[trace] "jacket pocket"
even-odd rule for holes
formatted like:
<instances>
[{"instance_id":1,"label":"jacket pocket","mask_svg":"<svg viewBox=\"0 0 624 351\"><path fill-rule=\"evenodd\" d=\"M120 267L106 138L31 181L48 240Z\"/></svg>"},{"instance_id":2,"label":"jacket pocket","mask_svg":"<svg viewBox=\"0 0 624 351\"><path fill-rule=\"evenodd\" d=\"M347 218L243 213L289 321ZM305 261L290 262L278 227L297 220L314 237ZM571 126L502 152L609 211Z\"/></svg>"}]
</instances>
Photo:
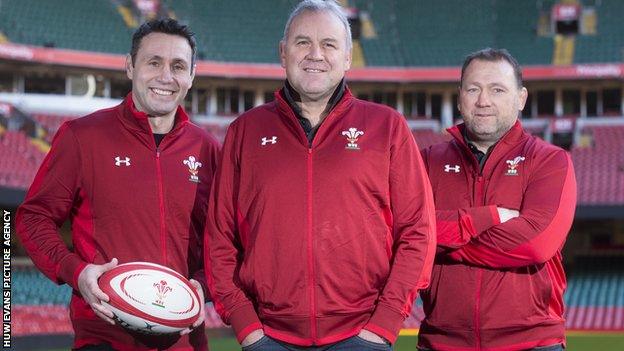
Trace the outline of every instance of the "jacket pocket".
<instances>
[{"instance_id":1,"label":"jacket pocket","mask_svg":"<svg viewBox=\"0 0 624 351\"><path fill-rule=\"evenodd\" d=\"M319 303L319 315L332 315L370 309L375 303L382 291L390 271L390 259L388 255L388 249L389 231L382 218L378 215L371 215L357 219L350 218L352 225L335 231L333 239L328 236L328 240L333 241L326 251L321 250L315 260L317 268L317 296Z\"/></svg>"}]
</instances>

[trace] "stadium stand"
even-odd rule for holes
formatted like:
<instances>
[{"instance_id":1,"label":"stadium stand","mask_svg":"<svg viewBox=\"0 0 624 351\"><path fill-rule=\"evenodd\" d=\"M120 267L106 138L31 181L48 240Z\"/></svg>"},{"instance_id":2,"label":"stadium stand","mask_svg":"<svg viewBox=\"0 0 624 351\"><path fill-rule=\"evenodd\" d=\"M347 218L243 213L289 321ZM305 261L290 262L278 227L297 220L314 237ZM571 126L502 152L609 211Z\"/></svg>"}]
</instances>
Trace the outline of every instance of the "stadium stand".
<instances>
[{"instance_id":1,"label":"stadium stand","mask_svg":"<svg viewBox=\"0 0 624 351\"><path fill-rule=\"evenodd\" d=\"M533 1L493 1L489 0L459 1L391 0L386 1L352 0L348 5L368 14L367 18L375 29L376 37L360 37L365 63L370 66L457 66L463 56L477 47L506 47L522 64L551 64L555 49L553 37L536 35L541 12L548 11L556 0L541 1L539 7ZM120 13L116 1L63 1L7 0L0 3L0 28L8 40L18 43L99 52L124 53L128 51L126 40L131 34L131 27ZM295 4L297 0L258 0L250 2L195 2L187 0L163 0L163 7L189 24L198 34L199 59L229 62L278 63L276 38L282 37L283 19ZM621 62L621 49L624 44L624 34L619 29L624 3L617 0L604 0L593 3L598 21L596 35L576 36L574 53L574 63ZM470 13L470 21L466 20L465 15ZM245 25L240 26L242 15Z\"/></svg>"},{"instance_id":2,"label":"stadium stand","mask_svg":"<svg viewBox=\"0 0 624 351\"><path fill-rule=\"evenodd\" d=\"M499 15L496 23L495 38L492 44L495 47L503 47L508 49L514 56L517 60L525 65L536 64L550 64L553 53L553 39L548 37L542 37L534 35L538 26L539 14L539 10L534 2L524 1L496 1L494 12Z\"/></svg>"},{"instance_id":3,"label":"stadium stand","mask_svg":"<svg viewBox=\"0 0 624 351\"><path fill-rule=\"evenodd\" d=\"M40 150L23 132L17 131L5 131L0 136L0 186L11 188L15 188L26 189L31 183L34 178L35 173L45 156L45 153Z\"/></svg>"},{"instance_id":4,"label":"stadium stand","mask_svg":"<svg viewBox=\"0 0 624 351\"><path fill-rule=\"evenodd\" d=\"M47 279L38 271L26 266L17 266L13 271L13 287L15 291L13 302L19 305L66 305L69 301L71 294L71 290L68 286L58 287L51 281Z\"/></svg>"},{"instance_id":5,"label":"stadium stand","mask_svg":"<svg viewBox=\"0 0 624 351\"><path fill-rule=\"evenodd\" d=\"M424 66L456 66L461 62L461 58L476 47L490 46L494 45L494 31L490 30L495 24L495 17L490 15L491 7L491 1L481 0L466 2L426 1L396 0L395 5L402 13L396 22L406 64ZM458 15L471 13L469 22ZM448 17L449 12L458 14L457 18ZM426 21L416 19L428 18ZM431 45L434 41L437 45Z\"/></svg>"},{"instance_id":6,"label":"stadium stand","mask_svg":"<svg viewBox=\"0 0 624 351\"><path fill-rule=\"evenodd\" d=\"M375 28L376 36L360 38L367 64L371 66L452 66L458 64L458 59L475 48L487 46L508 48L523 64L551 64L554 52L554 40L550 37L536 35L541 10L550 8L555 1L542 1L542 9L529 1L492 1L482 0L467 2L395 0L389 1L353 0L350 5L367 14ZM246 26L239 28L232 27L236 20L219 14L224 13L218 4L196 4L179 0L169 0L167 5L181 16L189 19L189 23L204 33L211 33L203 41L205 58L219 61L258 62L273 63L277 61L275 54L275 38L281 35L281 23L265 20L280 13L286 14L293 1L255 1L251 10L247 5L239 11L256 14L246 18ZM596 5L600 26L597 36L578 36L575 62L618 62L620 54L617 48L621 47L623 42L621 31L617 31L617 13L622 13L622 2L606 0ZM470 21L464 19L466 12L471 14ZM593 52L600 52L602 57L595 57ZM266 14L268 8L272 13Z\"/></svg>"},{"instance_id":7,"label":"stadium stand","mask_svg":"<svg viewBox=\"0 0 624 351\"><path fill-rule=\"evenodd\" d=\"M45 138L47 142L51 142L54 135L58 130L63 123L70 120L77 118L77 116L65 115L58 115L37 113L30 116L39 123L45 129L47 133Z\"/></svg>"},{"instance_id":8,"label":"stadium stand","mask_svg":"<svg viewBox=\"0 0 624 351\"><path fill-rule=\"evenodd\" d=\"M362 11L366 11L369 15L371 22L374 26L377 35L372 38L361 38L360 41L363 49L367 64L371 66L401 66L404 60L401 50L401 45L395 25L397 18L396 8L393 1L380 1L358 0L352 2L355 7Z\"/></svg>"},{"instance_id":9,"label":"stadium stand","mask_svg":"<svg viewBox=\"0 0 624 351\"><path fill-rule=\"evenodd\" d=\"M207 60L241 62L258 62L273 63L277 62L277 43L276 38L282 38L284 22L275 20L275 18L285 18L289 10L298 2L291 0L281 0L277 1L261 0L244 2L240 1L208 1L168 0L163 3L175 13L178 18L185 18L196 33L203 33L198 37L199 57ZM240 25L241 20L245 23L244 27Z\"/></svg>"},{"instance_id":10,"label":"stadium stand","mask_svg":"<svg viewBox=\"0 0 624 351\"><path fill-rule=\"evenodd\" d=\"M617 0L602 0L596 10L598 20L597 27L597 35L585 36L578 36L575 62L580 63L613 62L617 62L622 60L622 47L624 47L624 34L621 29L622 14L624 13L624 2Z\"/></svg>"},{"instance_id":11,"label":"stadium stand","mask_svg":"<svg viewBox=\"0 0 624 351\"><path fill-rule=\"evenodd\" d=\"M623 264L621 257L607 258L586 257L579 260L574 274L570 277L565 295L567 307L565 314L567 328L572 329L593 330L624 330L624 272L616 268Z\"/></svg>"},{"instance_id":12,"label":"stadium stand","mask_svg":"<svg viewBox=\"0 0 624 351\"><path fill-rule=\"evenodd\" d=\"M37 305L15 305L13 308L12 333L15 337L30 335L73 334L73 331L69 317L69 311L66 305L51 305L47 306Z\"/></svg>"},{"instance_id":13,"label":"stadium stand","mask_svg":"<svg viewBox=\"0 0 624 351\"><path fill-rule=\"evenodd\" d=\"M624 124L617 126L593 126L585 127L581 133L590 136L593 145L586 147L576 147L571 152L572 158L575 165L578 187L579 203L586 205L619 205L624 203L624 153Z\"/></svg>"},{"instance_id":14,"label":"stadium stand","mask_svg":"<svg viewBox=\"0 0 624 351\"><path fill-rule=\"evenodd\" d=\"M64 1L60 0L48 1L26 0L5 0L0 3L0 23L6 37L13 42L38 46L55 47L96 52L127 53L129 50L127 38L131 37L132 31L126 25L113 4L109 1L82 1L78 0Z\"/></svg>"}]
</instances>

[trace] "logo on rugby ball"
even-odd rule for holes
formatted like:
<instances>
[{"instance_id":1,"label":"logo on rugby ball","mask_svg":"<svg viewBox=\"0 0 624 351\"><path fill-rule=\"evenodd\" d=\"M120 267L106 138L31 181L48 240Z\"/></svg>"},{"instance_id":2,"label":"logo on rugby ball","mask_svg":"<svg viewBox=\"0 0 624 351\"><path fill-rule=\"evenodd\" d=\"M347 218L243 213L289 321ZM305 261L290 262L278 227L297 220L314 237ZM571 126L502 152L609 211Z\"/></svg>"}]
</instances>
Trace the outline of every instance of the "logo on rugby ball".
<instances>
[{"instance_id":1,"label":"logo on rugby ball","mask_svg":"<svg viewBox=\"0 0 624 351\"><path fill-rule=\"evenodd\" d=\"M166 281L165 280L161 280L160 282L152 284L155 289L156 287L156 294L157 298L156 299L152 304L163 308L165 307L164 302L167 292L172 291L172 287L168 286Z\"/></svg>"}]
</instances>

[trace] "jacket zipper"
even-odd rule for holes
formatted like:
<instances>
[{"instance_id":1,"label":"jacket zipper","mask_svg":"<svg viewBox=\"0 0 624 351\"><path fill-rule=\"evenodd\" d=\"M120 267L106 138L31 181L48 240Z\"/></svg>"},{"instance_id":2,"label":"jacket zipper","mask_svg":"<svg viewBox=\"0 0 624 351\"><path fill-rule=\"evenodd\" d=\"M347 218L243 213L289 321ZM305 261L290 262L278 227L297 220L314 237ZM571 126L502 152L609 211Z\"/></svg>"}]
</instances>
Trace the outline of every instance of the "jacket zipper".
<instances>
[{"instance_id":1,"label":"jacket zipper","mask_svg":"<svg viewBox=\"0 0 624 351\"><path fill-rule=\"evenodd\" d=\"M160 156L160 150L157 146L156 151L156 163L157 169L158 191L159 201L160 223L160 231L161 247L163 260L165 267L167 264L167 259L166 236L166 226L165 215L164 196L162 174Z\"/></svg>"},{"instance_id":2,"label":"jacket zipper","mask_svg":"<svg viewBox=\"0 0 624 351\"><path fill-rule=\"evenodd\" d=\"M481 350L480 327L480 301L482 285L482 280L483 270L479 269L477 273L477 281L475 301L475 314L474 318L475 330L476 346L477 350ZM479 172L476 177L475 186L475 193L476 199L475 203L477 203L481 205L485 205L484 190L484 179L481 168Z\"/></svg>"},{"instance_id":3,"label":"jacket zipper","mask_svg":"<svg viewBox=\"0 0 624 351\"><path fill-rule=\"evenodd\" d=\"M308 273L309 277L308 282L310 289L310 330L312 342L314 344L317 338L316 313L316 304L315 285L316 285L314 265L314 256L313 254L314 248L313 244L312 203L313 196L312 195L313 187L312 189L313 149L313 140L308 140L307 136L302 127L301 129L304 141L308 144L307 167L307 199L308 203L307 208L307 236L308 266ZM316 132L315 137L319 134L321 127L324 125L331 115L333 115L338 107L343 101L341 100L325 118L323 123ZM297 121L297 118L291 108L287 112L293 120Z\"/></svg>"},{"instance_id":4,"label":"jacket zipper","mask_svg":"<svg viewBox=\"0 0 624 351\"><path fill-rule=\"evenodd\" d=\"M481 351L480 328L480 305L481 289L483 270L479 269L477 273L477 287L475 301L475 316L474 321L475 327L476 349Z\"/></svg>"},{"instance_id":5,"label":"jacket zipper","mask_svg":"<svg viewBox=\"0 0 624 351\"><path fill-rule=\"evenodd\" d=\"M313 343L315 342L317 337L316 318L316 314L315 277L313 247L312 205L312 169L313 165L312 158L312 147L308 148L307 166L307 200L308 204L307 209L307 221L308 223L307 228L308 268L310 292L310 310L311 336Z\"/></svg>"}]
</instances>

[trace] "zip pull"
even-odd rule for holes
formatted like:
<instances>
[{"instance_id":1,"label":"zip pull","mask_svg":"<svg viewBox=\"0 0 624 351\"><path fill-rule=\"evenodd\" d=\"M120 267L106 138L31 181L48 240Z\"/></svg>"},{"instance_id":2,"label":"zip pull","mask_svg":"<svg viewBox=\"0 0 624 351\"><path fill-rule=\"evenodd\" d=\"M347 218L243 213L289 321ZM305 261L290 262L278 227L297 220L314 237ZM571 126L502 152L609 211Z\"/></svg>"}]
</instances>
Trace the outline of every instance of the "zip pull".
<instances>
[{"instance_id":1,"label":"zip pull","mask_svg":"<svg viewBox=\"0 0 624 351\"><path fill-rule=\"evenodd\" d=\"M308 153L311 154L312 154L312 148L308 148Z\"/></svg>"},{"instance_id":2,"label":"zip pull","mask_svg":"<svg viewBox=\"0 0 624 351\"><path fill-rule=\"evenodd\" d=\"M160 149L158 148L156 148L156 158L159 158L160 156Z\"/></svg>"}]
</instances>

